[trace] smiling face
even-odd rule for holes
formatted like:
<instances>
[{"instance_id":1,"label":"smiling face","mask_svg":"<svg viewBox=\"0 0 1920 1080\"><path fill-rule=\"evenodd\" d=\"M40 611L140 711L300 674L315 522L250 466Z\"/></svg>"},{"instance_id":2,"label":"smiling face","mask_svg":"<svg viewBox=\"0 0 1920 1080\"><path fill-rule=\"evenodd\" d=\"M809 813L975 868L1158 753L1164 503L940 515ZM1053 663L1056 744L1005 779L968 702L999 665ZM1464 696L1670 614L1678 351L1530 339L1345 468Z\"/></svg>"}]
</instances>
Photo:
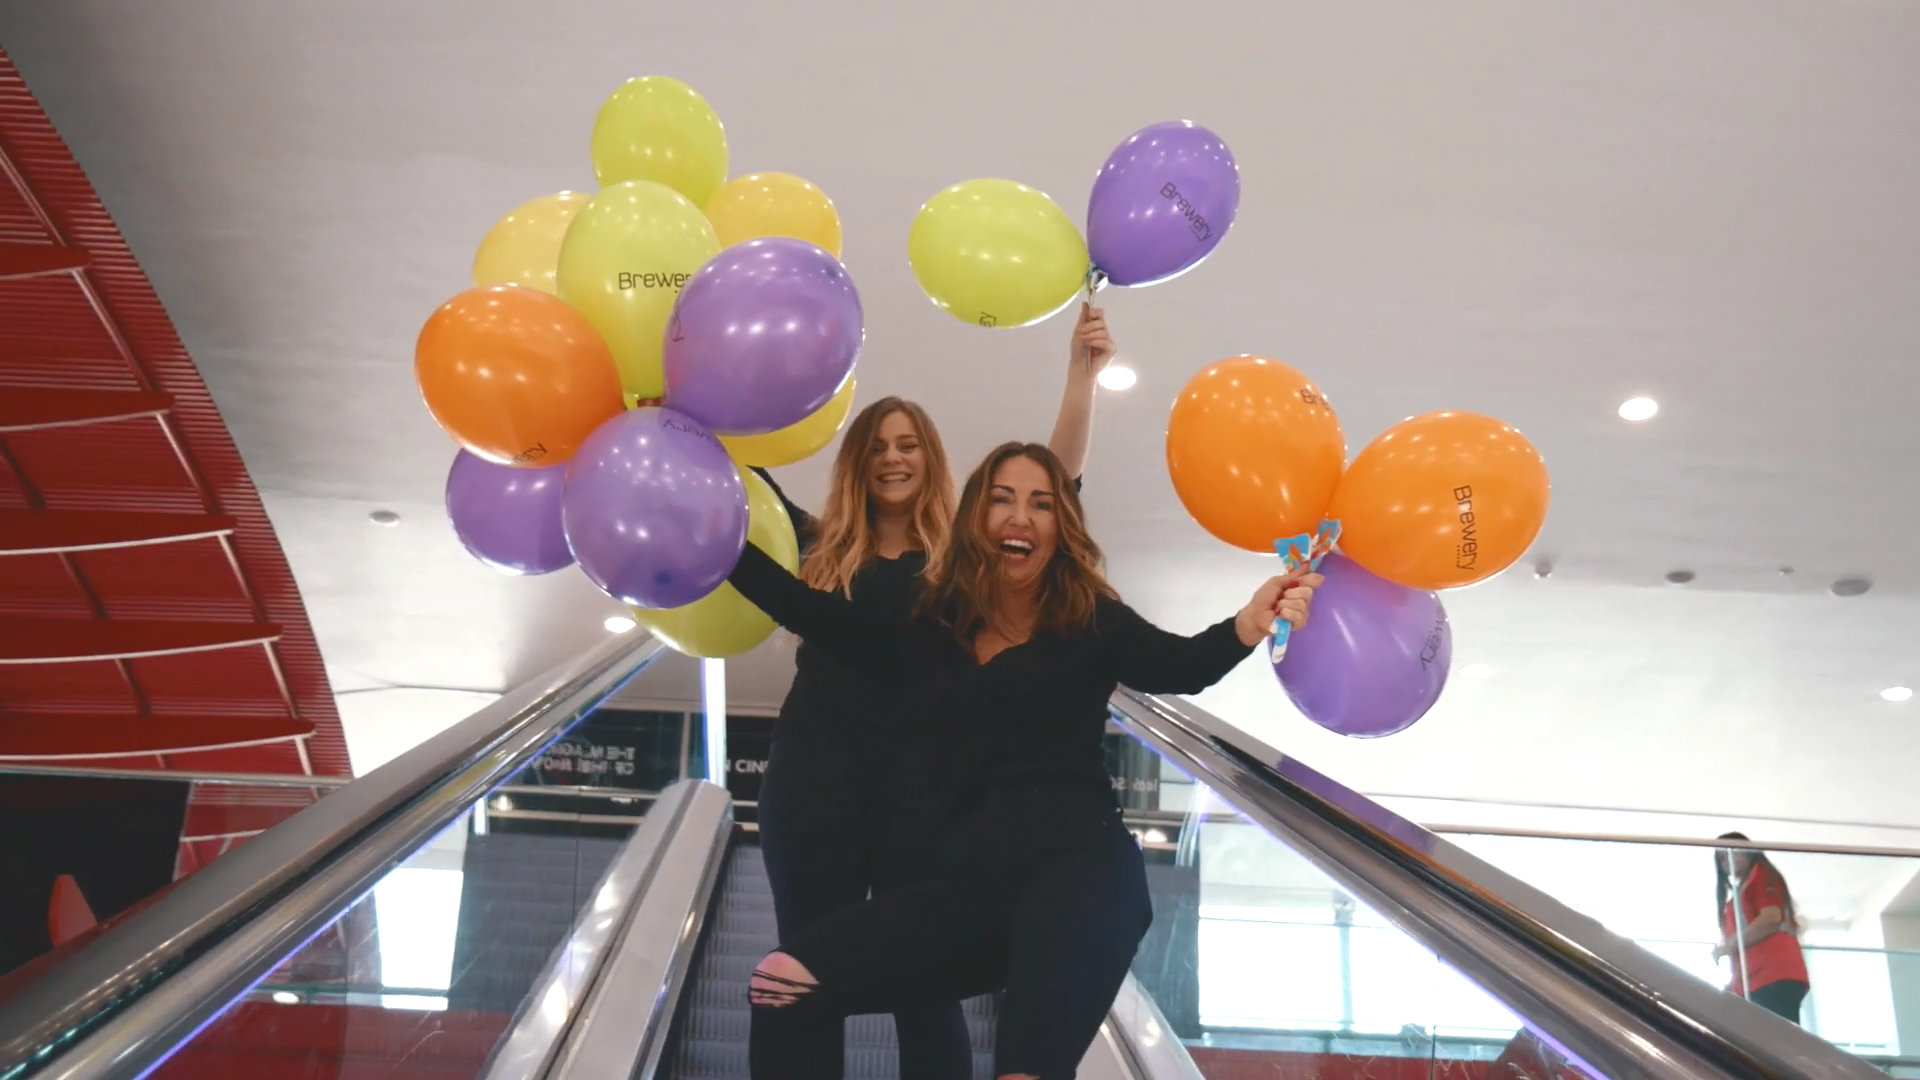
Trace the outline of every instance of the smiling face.
<instances>
[{"instance_id":1,"label":"smiling face","mask_svg":"<svg viewBox=\"0 0 1920 1080\"><path fill-rule=\"evenodd\" d=\"M1056 497L1048 469L1029 457L1015 456L1002 462L991 477L985 525L988 540L995 545L1002 560L1003 581L1017 589L1035 585L1058 549L1058 525L1055 511Z\"/></svg>"},{"instance_id":2,"label":"smiling face","mask_svg":"<svg viewBox=\"0 0 1920 1080\"><path fill-rule=\"evenodd\" d=\"M925 481L927 460L921 435L906 411L893 411L882 419L869 450L867 473L867 491L872 502L885 511L904 512L912 506Z\"/></svg>"}]
</instances>

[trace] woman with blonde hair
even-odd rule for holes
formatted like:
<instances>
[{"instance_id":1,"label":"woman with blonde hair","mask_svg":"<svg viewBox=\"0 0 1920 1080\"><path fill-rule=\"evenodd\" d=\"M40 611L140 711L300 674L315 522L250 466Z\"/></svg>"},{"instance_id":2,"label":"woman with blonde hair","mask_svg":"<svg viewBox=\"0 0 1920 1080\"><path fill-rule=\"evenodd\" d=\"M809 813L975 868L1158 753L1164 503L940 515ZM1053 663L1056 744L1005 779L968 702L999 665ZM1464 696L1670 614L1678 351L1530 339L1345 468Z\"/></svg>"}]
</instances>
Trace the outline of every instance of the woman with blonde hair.
<instances>
[{"instance_id":1,"label":"woman with blonde hair","mask_svg":"<svg viewBox=\"0 0 1920 1080\"><path fill-rule=\"evenodd\" d=\"M783 1052L795 1035L858 1013L926 1007L1004 988L995 1052L996 1077L1070 1079L1115 997L1152 916L1142 856L1121 818L1106 771L1102 744L1109 698L1119 682L1146 692L1193 693L1221 679L1252 651L1279 617L1302 627L1317 575L1268 579L1236 614L1189 638L1158 629L1124 604L1106 581L1071 478L1057 457L1044 446L1009 442L993 451L966 482L954 529L911 617L904 621L860 608L838 593L811 589L750 544L729 580L744 596L782 624L869 678L901 689L901 722L934 731L949 748L951 775L935 874L830 915L782 944L756 968L750 989L752 1074L759 1080L837 1077Z\"/></svg>"},{"instance_id":2,"label":"woman with blonde hair","mask_svg":"<svg viewBox=\"0 0 1920 1080\"><path fill-rule=\"evenodd\" d=\"M796 674L777 721L758 808L760 835L782 941L797 937L831 913L925 878L942 807L930 729L902 720L902 694L804 639L796 655ZM801 580L875 618L905 622L919 594L922 570L943 558L955 514L955 489L938 429L921 405L889 396L866 406L848 425L834 460L825 510L816 518L781 495L802 543ZM971 1075L971 1044L964 1016L956 998L895 1011L901 1076L924 1080L964 1080ZM1116 352L1099 310L1084 305L1070 345L1070 369L1051 444L1077 478L1089 448L1095 379ZM844 1058L843 1025L837 1017L814 1024L790 1024L778 1053L808 1075L840 1077Z\"/></svg>"}]
</instances>

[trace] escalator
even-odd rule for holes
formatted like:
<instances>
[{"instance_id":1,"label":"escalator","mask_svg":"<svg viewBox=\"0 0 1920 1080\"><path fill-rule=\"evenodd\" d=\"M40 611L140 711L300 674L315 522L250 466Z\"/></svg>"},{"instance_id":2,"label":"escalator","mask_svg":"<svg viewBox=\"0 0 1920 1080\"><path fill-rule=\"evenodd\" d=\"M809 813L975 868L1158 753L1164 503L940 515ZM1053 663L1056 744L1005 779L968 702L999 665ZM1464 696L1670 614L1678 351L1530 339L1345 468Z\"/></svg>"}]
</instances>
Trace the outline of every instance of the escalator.
<instances>
[{"instance_id":1,"label":"escalator","mask_svg":"<svg viewBox=\"0 0 1920 1080\"><path fill-rule=\"evenodd\" d=\"M775 944L771 904L754 834L719 786L688 780L612 813L604 800L509 810L505 784L660 652L655 642L618 641L546 675L261 836L36 970L0 1007L0 1080L481 1078L746 1077L746 973ZM1113 700L1114 735L1158 784L1152 806L1123 804L1147 857L1156 921L1080 1074L1087 1078L1344 1080L1553 1080L1586 1077L1706 1080L1883 1076L1866 1063L1682 972L1521 882L1184 703L1121 692ZM849 1019L847 1077L897 1076L890 1017ZM967 1002L976 1077L991 1077L994 1000ZM1320 971L1344 972L1338 995L1316 994ZM1323 925L1296 916L1306 902L1333 905Z\"/></svg>"}]
</instances>

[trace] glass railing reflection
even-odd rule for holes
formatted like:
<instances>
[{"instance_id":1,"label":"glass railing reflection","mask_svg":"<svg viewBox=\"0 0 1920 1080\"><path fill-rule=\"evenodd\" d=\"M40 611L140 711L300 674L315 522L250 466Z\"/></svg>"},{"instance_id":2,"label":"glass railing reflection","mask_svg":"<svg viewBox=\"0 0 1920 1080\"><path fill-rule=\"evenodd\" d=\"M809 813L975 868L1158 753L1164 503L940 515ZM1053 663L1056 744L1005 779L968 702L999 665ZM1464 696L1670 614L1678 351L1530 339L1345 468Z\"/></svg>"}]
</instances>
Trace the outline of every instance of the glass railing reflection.
<instances>
[{"instance_id":1,"label":"glass railing reflection","mask_svg":"<svg viewBox=\"0 0 1920 1080\"><path fill-rule=\"evenodd\" d=\"M1156 919L1133 970L1204 1073L1213 1080L1282 1074L1304 1078L1366 1076L1470 1080L1491 1075L1556 1080L1590 1075L1529 1030L1521 1018L1342 889L1265 831L1179 787L1185 778L1163 777L1162 800L1184 803L1185 813L1137 807L1128 814L1148 856Z\"/></svg>"},{"instance_id":2,"label":"glass railing reflection","mask_svg":"<svg viewBox=\"0 0 1920 1080\"><path fill-rule=\"evenodd\" d=\"M1797 928L1792 935L1805 961L1809 989L1797 1018L1805 1028L1842 1048L1887 1067L1920 1066L1920 948L1920 858L1811 851L1767 851L1767 860L1786 884ZM1457 834L1448 837L1454 844L1536 886L1715 987L1731 988L1737 957L1714 958L1718 941L1715 847L1688 844Z\"/></svg>"},{"instance_id":3,"label":"glass railing reflection","mask_svg":"<svg viewBox=\"0 0 1920 1080\"><path fill-rule=\"evenodd\" d=\"M1343 1058L1394 1058L1395 1075L1442 1075L1442 1061L1494 1063L1528 1038L1521 1019L1167 763L1140 759L1145 748L1116 733L1109 751L1130 825L1147 852L1156 896L1156 922L1134 970L1199 1060L1222 1054L1308 1054ZM1887 855L1773 852L1770 860L1791 886L1810 987L1798 1019L1808 1030L1896 1075L1920 1077L1920 950L1901 946L1920 945L1920 859ZM1729 987L1733 960L1715 958L1713 847L1450 834L1445 839L1553 896L1718 989ZM1316 1065L1301 1076L1336 1075Z\"/></svg>"},{"instance_id":4,"label":"glass railing reflection","mask_svg":"<svg viewBox=\"0 0 1920 1080\"><path fill-rule=\"evenodd\" d=\"M381 880L331 925L278 965L273 972L151 1074L159 1080L222 1076L329 1075L418 1077L423 1069L438 1077L476 1076L580 915L594 901L601 876L644 813L646 803L632 798L609 814L606 794L516 786L495 793Z\"/></svg>"}]
</instances>

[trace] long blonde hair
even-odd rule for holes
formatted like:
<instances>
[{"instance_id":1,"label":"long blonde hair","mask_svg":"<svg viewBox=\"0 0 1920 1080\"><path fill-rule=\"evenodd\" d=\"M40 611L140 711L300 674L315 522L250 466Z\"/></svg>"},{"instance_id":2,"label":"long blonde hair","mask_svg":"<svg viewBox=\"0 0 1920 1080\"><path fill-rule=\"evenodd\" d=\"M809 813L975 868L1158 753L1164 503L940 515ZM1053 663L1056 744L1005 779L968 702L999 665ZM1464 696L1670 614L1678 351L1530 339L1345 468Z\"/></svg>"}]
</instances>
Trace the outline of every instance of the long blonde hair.
<instances>
[{"instance_id":1,"label":"long blonde hair","mask_svg":"<svg viewBox=\"0 0 1920 1080\"><path fill-rule=\"evenodd\" d=\"M854 575L878 553L868 481L868 461L883 421L895 412L904 413L915 428L926 464L922 483L911 510L908 532L910 540L926 553L929 567L943 558L954 520L956 503L951 470L938 432L925 410L916 403L891 395L867 406L849 423L833 463L828 496L813 543L800 566L800 578L818 590L849 592Z\"/></svg>"},{"instance_id":2,"label":"long blonde hair","mask_svg":"<svg viewBox=\"0 0 1920 1080\"><path fill-rule=\"evenodd\" d=\"M963 645L993 622L1000 607L1003 559L997 542L988 534L989 490L995 473L1006 461L1023 457L1038 463L1048 472L1053 490L1057 533L1057 549L1042 573L1037 596L1039 613L1034 628L1074 636L1092 628L1099 598L1118 599L1118 594L1104 578L1102 553L1089 532L1076 485L1057 456L1046 445L1010 441L995 448L968 478L957 510L954 531L942 559L930 559L919 611L941 619Z\"/></svg>"}]
</instances>

